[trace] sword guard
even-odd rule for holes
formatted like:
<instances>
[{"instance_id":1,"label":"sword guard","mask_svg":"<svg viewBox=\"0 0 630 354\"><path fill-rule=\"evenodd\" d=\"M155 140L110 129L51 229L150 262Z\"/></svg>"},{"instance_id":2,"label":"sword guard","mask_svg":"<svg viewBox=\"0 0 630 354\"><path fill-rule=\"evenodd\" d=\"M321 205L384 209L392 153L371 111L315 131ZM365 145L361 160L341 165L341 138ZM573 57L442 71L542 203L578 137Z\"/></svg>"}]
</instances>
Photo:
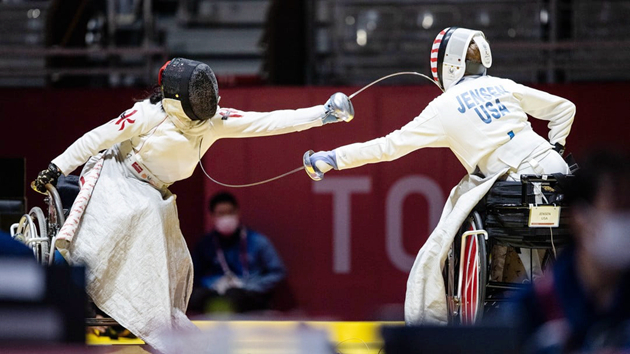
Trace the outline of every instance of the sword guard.
<instances>
[{"instance_id":1,"label":"sword guard","mask_svg":"<svg viewBox=\"0 0 630 354\"><path fill-rule=\"evenodd\" d=\"M304 168L307 174L312 180L316 181L320 181L324 178L324 173L323 173L316 168L316 167L312 165L310 161L310 156L315 153L314 152L313 150L308 150L303 156L303 162Z\"/></svg>"}]
</instances>

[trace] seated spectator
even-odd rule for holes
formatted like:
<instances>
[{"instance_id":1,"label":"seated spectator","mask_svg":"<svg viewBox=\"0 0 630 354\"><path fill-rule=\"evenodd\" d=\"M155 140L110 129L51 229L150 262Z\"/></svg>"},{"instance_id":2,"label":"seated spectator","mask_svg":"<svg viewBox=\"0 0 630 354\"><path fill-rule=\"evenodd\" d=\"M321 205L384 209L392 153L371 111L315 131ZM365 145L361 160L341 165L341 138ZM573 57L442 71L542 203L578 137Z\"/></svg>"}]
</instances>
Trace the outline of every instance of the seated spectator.
<instances>
[{"instance_id":1,"label":"seated spectator","mask_svg":"<svg viewBox=\"0 0 630 354\"><path fill-rule=\"evenodd\" d=\"M268 309L272 292L278 283L285 278L285 268L279 256L267 237L244 226L240 221L239 207L236 199L231 193L221 192L212 197L209 204L209 210L215 227L211 232L203 236L192 252L195 284L189 303L189 311L198 313L203 312L244 312Z\"/></svg>"},{"instance_id":2,"label":"seated spectator","mask_svg":"<svg viewBox=\"0 0 630 354\"><path fill-rule=\"evenodd\" d=\"M566 193L573 230L573 238L568 246L560 253L551 273L547 274L516 300L516 311L510 311L508 322L515 322L523 329L525 353L620 352L630 351L630 248L630 159L626 156L605 152L600 152L592 155L582 163Z\"/></svg>"}]
</instances>

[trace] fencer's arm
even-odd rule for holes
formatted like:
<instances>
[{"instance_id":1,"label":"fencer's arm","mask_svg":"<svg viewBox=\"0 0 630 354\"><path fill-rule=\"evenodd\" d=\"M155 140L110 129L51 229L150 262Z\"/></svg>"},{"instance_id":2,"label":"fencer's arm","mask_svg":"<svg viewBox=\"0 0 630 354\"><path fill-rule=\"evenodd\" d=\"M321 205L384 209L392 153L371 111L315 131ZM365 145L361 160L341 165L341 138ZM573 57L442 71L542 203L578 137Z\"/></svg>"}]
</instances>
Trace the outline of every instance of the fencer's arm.
<instances>
[{"instance_id":1,"label":"fencer's arm","mask_svg":"<svg viewBox=\"0 0 630 354\"><path fill-rule=\"evenodd\" d=\"M394 160L404 156L415 150L426 147L448 147L448 142L447 137L439 121L437 114L428 107L423 113L401 128L385 136L362 143L356 143L340 147L334 150L336 159L337 167L340 170L357 167L367 164Z\"/></svg>"},{"instance_id":2,"label":"fencer's arm","mask_svg":"<svg viewBox=\"0 0 630 354\"><path fill-rule=\"evenodd\" d=\"M55 158L52 162L61 170L64 175L67 175L86 162L91 156L95 156L102 150L109 148L115 144L129 139L135 136L143 134L150 129L140 103L138 103L131 108L125 111L118 117L86 133L66 149L62 154Z\"/></svg>"},{"instance_id":3,"label":"fencer's arm","mask_svg":"<svg viewBox=\"0 0 630 354\"><path fill-rule=\"evenodd\" d=\"M224 108L219 113L222 118L213 118L214 131L219 137L268 136L300 131L330 123L344 121L348 122L354 118L354 109L348 97L342 93L334 93L325 104L307 108L292 110L278 110L270 112L247 112Z\"/></svg>"},{"instance_id":4,"label":"fencer's arm","mask_svg":"<svg viewBox=\"0 0 630 354\"><path fill-rule=\"evenodd\" d=\"M563 146L566 145L566 140L570 132L576 111L575 105L570 101L561 97L554 95L519 84L519 91L514 91L514 96L521 102L521 106L526 113L536 118L549 121L548 125L549 131L549 140L552 145L558 143Z\"/></svg>"},{"instance_id":5,"label":"fencer's arm","mask_svg":"<svg viewBox=\"0 0 630 354\"><path fill-rule=\"evenodd\" d=\"M325 109L323 105L313 107L294 110L280 110L269 112L261 112L241 111L230 109L222 108L221 113L224 118L213 118L212 122L214 134L221 138L240 137L251 137L275 135L300 131L323 125L322 119L325 114Z\"/></svg>"}]
</instances>

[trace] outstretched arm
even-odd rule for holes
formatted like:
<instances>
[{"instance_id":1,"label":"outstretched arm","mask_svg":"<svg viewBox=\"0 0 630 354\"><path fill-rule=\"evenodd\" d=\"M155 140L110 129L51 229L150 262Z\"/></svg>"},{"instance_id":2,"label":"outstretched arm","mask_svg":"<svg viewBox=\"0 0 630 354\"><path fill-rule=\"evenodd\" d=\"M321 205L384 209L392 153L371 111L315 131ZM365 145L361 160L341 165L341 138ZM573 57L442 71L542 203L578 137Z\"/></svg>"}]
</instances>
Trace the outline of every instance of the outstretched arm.
<instances>
[{"instance_id":1,"label":"outstretched arm","mask_svg":"<svg viewBox=\"0 0 630 354\"><path fill-rule=\"evenodd\" d=\"M354 109L349 99L343 93L336 93L323 105L293 110L278 110L270 112L247 112L223 107L219 112L221 119L214 118L212 122L215 132L221 137L250 137L276 135L300 131L325 124L343 121L350 121L354 115Z\"/></svg>"},{"instance_id":2,"label":"outstretched arm","mask_svg":"<svg viewBox=\"0 0 630 354\"><path fill-rule=\"evenodd\" d=\"M367 164L394 160L406 155L411 152L424 147L448 147L447 138L442 128L438 115L431 107L427 107L423 113L401 128L385 136L362 143L356 143L340 147L331 151L324 151L316 153L310 156L310 163L323 173L333 168L340 170L358 167Z\"/></svg>"}]
</instances>

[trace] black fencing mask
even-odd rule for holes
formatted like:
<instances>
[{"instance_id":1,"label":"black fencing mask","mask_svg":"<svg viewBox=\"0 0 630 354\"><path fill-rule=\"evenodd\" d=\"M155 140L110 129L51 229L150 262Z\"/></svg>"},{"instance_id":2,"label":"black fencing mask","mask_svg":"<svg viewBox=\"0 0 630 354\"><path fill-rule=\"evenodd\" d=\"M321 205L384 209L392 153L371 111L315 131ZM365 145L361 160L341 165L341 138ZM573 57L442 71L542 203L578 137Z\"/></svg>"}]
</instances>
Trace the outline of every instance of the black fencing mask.
<instances>
[{"instance_id":1,"label":"black fencing mask","mask_svg":"<svg viewBox=\"0 0 630 354\"><path fill-rule=\"evenodd\" d=\"M158 83L161 87L165 99L172 99L180 102L182 109L188 118L201 121L212 118L216 113L219 98L218 93L218 87L215 75L209 66L201 62L183 58L175 58L165 64L160 71Z\"/></svg>"}]
</instances>

